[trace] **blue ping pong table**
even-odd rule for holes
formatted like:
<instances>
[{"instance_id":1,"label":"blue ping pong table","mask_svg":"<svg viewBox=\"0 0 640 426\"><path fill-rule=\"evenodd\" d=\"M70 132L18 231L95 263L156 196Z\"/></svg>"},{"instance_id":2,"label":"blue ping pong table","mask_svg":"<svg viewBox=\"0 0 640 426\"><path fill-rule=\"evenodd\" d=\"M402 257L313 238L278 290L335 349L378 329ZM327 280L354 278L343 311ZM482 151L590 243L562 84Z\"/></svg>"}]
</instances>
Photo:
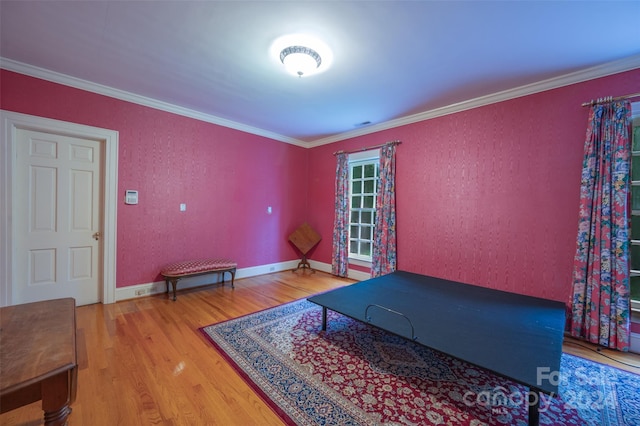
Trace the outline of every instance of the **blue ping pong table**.
<instances>
[{"instance_id":1,"label":"blue ping pong table","mask_svg":"<svg viewBox=\"0 0 640 426\"><path fill-rule=\"evenodd\" d=\"M529 387L529 425L538 425L540 392L553 395L558 391L557 383L548 372L559 372L565 321L565 303L502 291L401 271L389 274L309 297L309 301L323 307L322 329L327 330L327 309L372 325L480 367Z\"/></svg>"}]
</instances>

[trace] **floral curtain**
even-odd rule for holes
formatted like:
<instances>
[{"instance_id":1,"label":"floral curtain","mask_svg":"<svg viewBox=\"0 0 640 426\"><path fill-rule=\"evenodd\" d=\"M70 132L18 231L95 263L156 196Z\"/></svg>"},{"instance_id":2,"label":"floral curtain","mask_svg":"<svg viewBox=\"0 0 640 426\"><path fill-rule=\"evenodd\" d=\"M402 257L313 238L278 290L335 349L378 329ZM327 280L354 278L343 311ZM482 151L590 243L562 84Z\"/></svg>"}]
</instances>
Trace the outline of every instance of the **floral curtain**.
<instances>
[{"instance_id":1,"label":"floral curtain","mask_svg":"<svg viewBox=\"0 0 640 426\"><path fill-rule=\"evenodd\" d=\"M396 242L396 214L395 191L395 165L396 142L390 142L381 148L378 194L376 206L376 224L374 230L374 238L372 258L371 276L374 277L390 273L396 270L397 265Z\"/></svg>"},{"instance_id":2,"label":"floral curtain","mask_svg":"<svg viewBox=\"0 0 640 426\"><path fill-rule=\"evenodd\" d=\"M630 126L631 106L627 100L592 105L586 136L581 188L577 247L574 263L572 303L569 324L571 335L607 347L627 351L629 347L630 283L630 165L631 151L630 140L631 130Z\"/></svg>"},{"instance_id":3,"label":"floral curtain","mask_svg":"<svg viewBox=\"0 0 640 426\"><path fill-rule=\"evenodd\" d=\"M332 274L345 278L348 274L348 237L349 215L349 162L348 164L349 157L347 153L337 153L337 161L335 191L335 213L333 239Z\"/></svg>"}]
</instances>

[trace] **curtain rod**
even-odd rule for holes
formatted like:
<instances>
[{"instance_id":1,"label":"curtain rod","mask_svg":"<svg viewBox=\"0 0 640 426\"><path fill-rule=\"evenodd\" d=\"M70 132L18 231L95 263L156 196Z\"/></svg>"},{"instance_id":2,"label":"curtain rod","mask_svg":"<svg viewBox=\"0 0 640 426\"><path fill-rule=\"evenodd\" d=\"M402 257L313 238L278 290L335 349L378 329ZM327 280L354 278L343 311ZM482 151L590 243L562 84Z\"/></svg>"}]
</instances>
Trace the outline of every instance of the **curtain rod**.
<instances>
[{"instance_id":1,"label":"curtain rod","mask_svg":"<svg viewBox=\"0 0 640 426\"><path fill-rule=\"evenodd\" d=\"M368 147L365 147L351 151L346 151L342 150L336 151L332 154L334 155L341 154L348 154L360 152L379 148L383 147L386 145L391 144L398 145L402 143L400 140L395 140L386 143Z\"/></svg>"},{"instance_id":2,"label":"curtain rod","mask_svg":"<svg viewBox=\"0 0 640 426\"><path fill-rule=\"evenodd\" d=\"M599 98L596 100L592 100L588 102L585 102L580 106L585 107L613 101L629 99L633 98L640 97L640 93L636 93L634 94L627 95L616 97L611 97L611 96L603 98Z\"/></svg>"}]
</instances>

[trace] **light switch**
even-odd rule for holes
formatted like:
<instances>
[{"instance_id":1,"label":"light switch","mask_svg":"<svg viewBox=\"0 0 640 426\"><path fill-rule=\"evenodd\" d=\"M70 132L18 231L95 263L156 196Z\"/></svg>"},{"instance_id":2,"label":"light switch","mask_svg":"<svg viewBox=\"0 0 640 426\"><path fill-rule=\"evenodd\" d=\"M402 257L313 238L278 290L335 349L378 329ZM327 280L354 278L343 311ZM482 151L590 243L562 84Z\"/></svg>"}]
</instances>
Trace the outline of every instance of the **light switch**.
<instances>
[{"instance_id":1,"label":"light switch","mask_svg":"<svg viewBox=\"0 0 640 426\"><path fill-rule=\"evenodd\" d=\"M138 191L134 190L126 190L125 195L125 204L133 205L138 204Z\"/></svg>"},{"instance_id":2,"label":"light switch","mask_svg":"<svg viewBox=\"0 0 640 426\"><path fill-rule=\"evenodd\" d=\"M186 205L185 203L181 203L180 206L180 211L186 211Z\"/></svg>"},{"instance_id":3,"label":"light switch","mask_svg":"<svg viewBox=\"0 0 640 426\"><path fill-rule=\"evenodd\" d=\"M270 214L272 213L272 208L273 207L269 206L267 208L267 213Z\"/></svg>"}]
</instances>

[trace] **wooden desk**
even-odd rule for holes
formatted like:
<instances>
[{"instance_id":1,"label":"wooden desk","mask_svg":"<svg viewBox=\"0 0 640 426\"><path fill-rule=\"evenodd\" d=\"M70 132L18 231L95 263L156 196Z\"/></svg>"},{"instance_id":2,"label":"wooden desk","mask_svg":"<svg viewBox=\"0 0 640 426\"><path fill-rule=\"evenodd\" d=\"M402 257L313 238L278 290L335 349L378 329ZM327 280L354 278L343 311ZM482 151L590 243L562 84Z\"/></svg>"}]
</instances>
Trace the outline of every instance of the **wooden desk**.
<instances>
[{"instance_id":1,"label":"wooden desk","mask_svg":"<svg viewBox=\"0 0 640 426\"><path fill-rule=\"evenodd\" d=\"M0 414L42 399L45 425L65 425L76 395L77 372L76 339L75 300L70 298L18 305L0 308Z\"/></svg>"}]
</instances>

